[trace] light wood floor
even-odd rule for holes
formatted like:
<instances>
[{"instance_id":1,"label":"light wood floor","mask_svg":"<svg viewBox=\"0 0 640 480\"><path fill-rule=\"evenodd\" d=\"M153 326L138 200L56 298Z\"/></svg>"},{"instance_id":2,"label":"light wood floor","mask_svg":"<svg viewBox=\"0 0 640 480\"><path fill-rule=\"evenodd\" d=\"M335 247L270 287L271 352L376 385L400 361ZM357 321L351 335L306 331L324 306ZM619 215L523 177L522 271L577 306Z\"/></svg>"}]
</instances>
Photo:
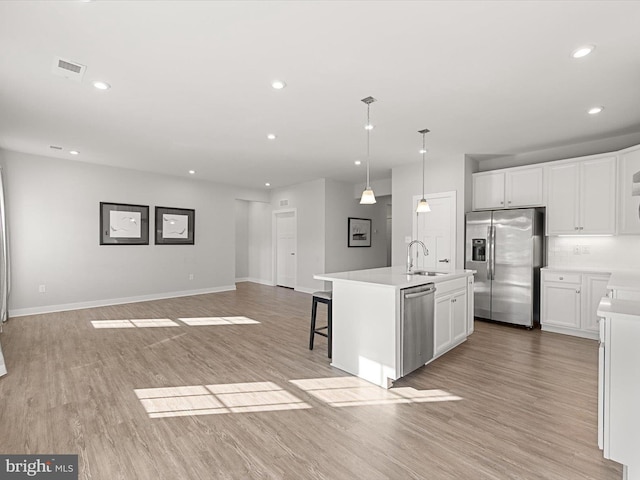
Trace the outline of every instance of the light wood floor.
<instances>
[{"instance_id":1,"label":"light wood floor","mask_svg":"<svg viewBox=\"0 0 640 480\"><path fill-rule=\"evenodd\" d=\"M193 479L489 479L620 480L621 466L604 460L597 446L597 342L539 331L529 331L477 321L475 333L463 345L396 383L396 387L411 387L420 391L441 390L462 400L339 407L295 385L291 380L345 377L344 373L331 367L326 356L326 339L318 336L315 350L307 350L311 296L285 289L240 282L238 291L10 319L1 338L9 375L0 380L0 452L5 454L52 453L80 454L80 479L126 480ZM136 389L235 384L264 385L264 381L280 390L279 397L294 398L308 408L247 413L227 413L151 418L136 394ZM94 329L91 320L196 317L248 316L261 324L156 328ZM254 404L261 404L260 393L253 393Z\"/></svg>"}]
</instances>

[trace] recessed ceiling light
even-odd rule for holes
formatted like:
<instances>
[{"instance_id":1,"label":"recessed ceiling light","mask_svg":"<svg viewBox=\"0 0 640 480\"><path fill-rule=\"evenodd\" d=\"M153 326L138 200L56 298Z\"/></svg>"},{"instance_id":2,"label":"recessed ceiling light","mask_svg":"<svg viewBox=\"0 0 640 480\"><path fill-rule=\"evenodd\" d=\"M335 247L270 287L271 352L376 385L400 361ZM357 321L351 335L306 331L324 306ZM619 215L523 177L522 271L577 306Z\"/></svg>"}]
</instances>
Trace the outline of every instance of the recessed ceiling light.
<instances>
[{"instance_id":1,"label":"recessed ceiling light","mask_svg":"<svg viewBox=\"0 0 640 480\"><path fill-rule=\"evenodd\" d=\"M79 155L79 151L75 150L71 150L68 152L72 155Z\"/></svg>"},{"instance_id":2,"label":"recessed ceiling light","mask_svg":"<svg viewBox=\"0 0 640 480\"><path fill-rule=\"evenodd\" d=\"M273 140L276 139L276 135L274 134L268 134L267 137L269 140Z\"/></svg>"},{"instance_id":3,"label":"recessed ceiling light","mask_svg":"<svg viewBox=\"0 0 640 480\"><path fill-rule=\"evenodd\" d=\"M362 161L361 163L361 160L356 160L355 159L354 164L357 166L361 165Z\"/></svg>"},{"instance_id":4,"label":"recessed ceiling light","mask_svg":"<svg viewBox=\"0 0 640 480\"><path fill-rule=\"evenodd\" d=\"M271 85L272 85L273 88L277 90L280 90L286 87L286 83L284 81L280 80L274 80Z\"/></svg>"},{"instance_id":5,"label":"recessed ceiling light","mask_svg":"<svg viewBox=\"0 0 640 480\"><path fill-rule=\"evenodd\" d=\"M94 81L93 84L94 87L100 90L107 90L111 88L110 84L107 83L103 81Z\"/></svg>"},{"instance_id":6,"label":"recessed ceiling light","mask_svg":"<svg viewBox=\"0 0 640 480\"><path fill-rule=\"evenodd\" d=\"M424 154L428 152L427 151L426 149L420 149L419 152L420 154Z\"/></svg>"},{"instance_id":7,"label":"recessed ceiling light","mask_svg":"<svg viewBox=\"0 0 640 480\"><path fill-rule=\"evenodd\" d=\"M598 107L594 107L588 110L588 113L591 115L595 115L600 113L601 111L602 113L603 107L601 106L596 106Z\"/></svg>"},{"instance_id":8,"label":"recessed ceiling light","mask_svg":"<svg viewBox=\"0 0 640 480\"><path fill-rule=\"evenodd\" d=\"M365 130L373 130L374 126L372 124L368 124L364 126Z\"/></svg>"},{"instance_id":9,"label":"recessed ceiling light","mask_svg":"<svg viewBox=\"0 0 640 480\"><path fill-rule=\"evenodd\" d=\"M265 185L266 187L270 187L272 185L268 182L266 182Z\"/></svg>"},{"instance_id":10,"label":"recessed ceiling light","mask_svg":"<svg viewBox=\"0 0 640 480\"><path fill-rule=\"evenodd\" d=\"M193 175L197 172L194 170L190 170L187 172L191 175Z\"/></svg>"},{"instance_id":11,"label":"recessed ceiling light","mask_svg":"<svg viewBox=\"0 0 640 480\"><path fill-rule=\"evenodd\" d=\"M586 45L580 47L572 52L572 57L575 58L581 58L586 56L593 52L596 46L592 45Z\"/></svg>"}]
</instances>

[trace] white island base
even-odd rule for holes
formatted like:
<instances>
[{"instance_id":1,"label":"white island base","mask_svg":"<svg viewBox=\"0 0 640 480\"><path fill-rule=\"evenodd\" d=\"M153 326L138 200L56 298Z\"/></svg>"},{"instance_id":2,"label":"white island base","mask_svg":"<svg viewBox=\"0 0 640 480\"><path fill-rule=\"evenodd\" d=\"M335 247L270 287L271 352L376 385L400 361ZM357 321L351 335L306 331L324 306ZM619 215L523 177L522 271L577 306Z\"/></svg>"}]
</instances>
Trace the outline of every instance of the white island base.
<instances>
[{"instance_id":1,"label":"white island base","mask_svg":"<svg viewBox=\"0 0 640 480\"><path fill-rule=\"evenodd\" d=\"M316 275L316 279L332 282L332 366L385 388L390 388L393 382L402 376L402 340L403 336L400 309L402 289L431 283L435 283L434 347L435 359L466 340L467 336L473 331L473 271L459 270L449 274L438 276L405 275L404 268L396 267Z\"/></svg>"}]
</instances>

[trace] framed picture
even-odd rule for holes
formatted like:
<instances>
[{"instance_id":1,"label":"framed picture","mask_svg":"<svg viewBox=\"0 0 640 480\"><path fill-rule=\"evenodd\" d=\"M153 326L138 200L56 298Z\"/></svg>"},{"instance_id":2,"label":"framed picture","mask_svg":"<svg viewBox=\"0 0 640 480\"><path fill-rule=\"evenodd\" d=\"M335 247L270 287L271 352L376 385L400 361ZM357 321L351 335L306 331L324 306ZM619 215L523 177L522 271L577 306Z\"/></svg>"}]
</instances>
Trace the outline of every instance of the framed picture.
<instances>
[{"instance_id":1,"label":"framed picture","mask_svg":"<svg viewBox=\"0 0 640 480\"><path fill-rule=\"evenodd\" d=\"M371 219L367 219L348 217L348 247L371 247Z\"/></svg>"},{"instance_id":2,"label":"framed picture","mask_svg":"<svg viewBox=\"0 0 640 480\"><path fill-rule=\"evenodd\" d=\"M149 245L149 206L100 202L100 245Z\"/></svg>"},{"instance_id":3,"label":"framed picture","mask_svg":"<svg viewBox=\"0 0 640 480\"><path fill-rule=\"evenodd\" d=\"M194 231L195 227L195 210L191 209L186 209L163 207L155 207L155 244L160 245L174 245L178 244L187 245L194 245L195 241Z\"/></svg>"}]
</instances>

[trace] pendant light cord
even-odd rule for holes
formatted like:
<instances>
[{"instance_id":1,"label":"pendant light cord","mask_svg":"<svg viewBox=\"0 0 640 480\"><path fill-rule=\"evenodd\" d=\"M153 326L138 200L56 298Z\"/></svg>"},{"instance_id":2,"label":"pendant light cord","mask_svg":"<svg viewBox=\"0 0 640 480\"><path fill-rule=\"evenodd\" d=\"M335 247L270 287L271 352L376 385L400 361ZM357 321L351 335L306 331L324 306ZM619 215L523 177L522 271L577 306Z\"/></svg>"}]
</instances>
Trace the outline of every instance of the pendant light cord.
<instances>
[{"instance_id":1,"label":"pendant light cord","mask_svg":"<svg viewBox=\"0 0 640 480\"><path fill-rule=\"evenodd\" d=\"M425 137L426 133L427 132L423 133L423 143L422 162L423 166L422 171L423 169L422 176L422 199L426 198L425 197L424 193L425 189L425 156L426 152L425 143Z\"/></svg>"},{"instance_id":2,"label":"pendant light cord","mask_svg":"<svg viewBox=\"0 0 640 480\"><path fill-rule=\"evenodd\" d=\"M370 177L369 168L370 146L370 133L371 129L370 116L370 104L367 104L367 124L366 128L367 132L367 184L366 188L369 189L370 187Z\"/></svg>"}]
</instances>

